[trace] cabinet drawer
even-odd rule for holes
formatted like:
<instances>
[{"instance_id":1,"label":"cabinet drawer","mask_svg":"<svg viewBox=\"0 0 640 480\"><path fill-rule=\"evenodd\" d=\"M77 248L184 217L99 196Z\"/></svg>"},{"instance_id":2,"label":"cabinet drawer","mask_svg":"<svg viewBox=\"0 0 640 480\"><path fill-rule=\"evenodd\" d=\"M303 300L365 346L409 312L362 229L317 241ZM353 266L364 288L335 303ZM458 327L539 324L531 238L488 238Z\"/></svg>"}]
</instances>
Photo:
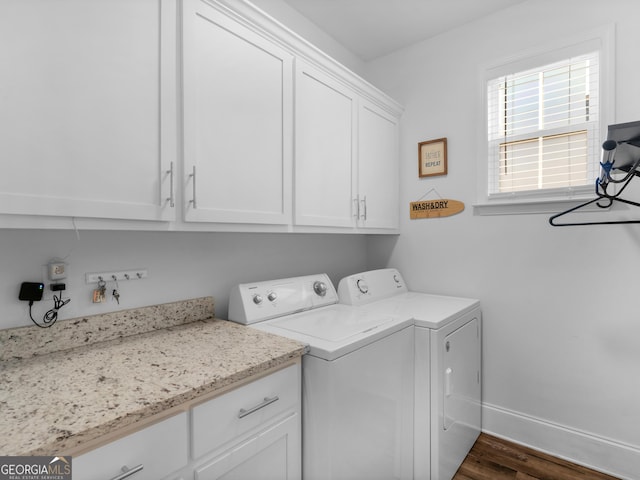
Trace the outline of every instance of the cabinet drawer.
<instances>
[{"instance_id":1,"label":"cabinet drawer","mask_svg":"<svg viewBox=\"0 0 640 480\"><path fill-rule=\"evenodd\" d=\"M300 382L299 365L293 365L193 408L192 413L192 457L197 458L216 449L225 443L262 425L281 414L292 409L299 410L300 398Z\"/></svg>"},{"instance_id":2,"label":"cabinet drawer","mask_svg":"<svg viewBox=\"0 0 640 480\"><path fill-rule=\"evenodd\" d=\"M293 415L246 440L226 451L218 457L195 469L195 480L239 479L290 480L301 478L300 423L299 415Z\"/></svg>"},{"instance_id":3,"label":"cabinet drawer","mask_svg":"<svg viewBox=\"0 0 640 480\"><path fill-rule=\"evenodd\" d=\"M142 470L132 475L131 480L156 480L187 465L188 461L188 454L187 413L182 413L75 458L72 465L74 478L85 480L105 480L113 478L123 473L122 466L131 469L143 464Z\"/></svg>"}]
</instances>

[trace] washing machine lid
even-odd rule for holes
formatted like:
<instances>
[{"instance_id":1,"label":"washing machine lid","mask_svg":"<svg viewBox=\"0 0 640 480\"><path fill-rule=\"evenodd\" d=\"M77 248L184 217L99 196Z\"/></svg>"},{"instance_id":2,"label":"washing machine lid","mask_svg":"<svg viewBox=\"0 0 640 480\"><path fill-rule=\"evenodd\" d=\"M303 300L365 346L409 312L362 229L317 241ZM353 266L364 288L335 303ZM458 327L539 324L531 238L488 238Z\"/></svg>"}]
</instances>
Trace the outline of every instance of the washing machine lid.
<instances>
[{"instance_id":1,"label":"washing machine lid","mask_svg":"<svg viewBox=\"0 0 640 480\"><path fill-rule=\"evenodd\" d=\"M361 308L372 309L383 315L390 315L395 317L413 320L415 325L428 328L437 329L443 327L459 317L480 306L479 300L461 297L454 297L429 294L409 291L367 305Z\"/></svg>"},{"instance_id":2,"label":"washing machine lid","mask_svg":"<svg viewBox=\"0 0 640 480\"><path fill-rule=\"evenodd\" d=\"M252 325L251 327L303 342L309 346L309 354L327 360L334 360L381 338L405 327L409 322L400 321L392 316L344 305L337 304L329 306L265 321Z\"/></svg>"}]
</instances>

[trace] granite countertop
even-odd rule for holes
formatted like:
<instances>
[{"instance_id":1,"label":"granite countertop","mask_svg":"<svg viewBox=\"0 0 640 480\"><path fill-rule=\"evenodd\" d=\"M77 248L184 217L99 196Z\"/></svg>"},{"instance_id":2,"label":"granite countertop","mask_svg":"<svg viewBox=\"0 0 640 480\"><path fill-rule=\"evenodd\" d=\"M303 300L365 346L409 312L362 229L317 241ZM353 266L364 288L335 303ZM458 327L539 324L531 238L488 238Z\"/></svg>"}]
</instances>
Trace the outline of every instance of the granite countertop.
<instances>
[{"instance_id":1,"label":"granite countertop","mask_svg":"<svg viewBox=\"0 0 640 480\"><path fill-rule=\"evenodd\" d=\"M24 358L11 358L0 361L0 455L48 455L71 454L81 450L82 445L118 430L149 419L175 407L299 358L306 348L300 343L223 320L205 319L163 328L156 326L152 331Z\"/></svg>"}]
</instances>

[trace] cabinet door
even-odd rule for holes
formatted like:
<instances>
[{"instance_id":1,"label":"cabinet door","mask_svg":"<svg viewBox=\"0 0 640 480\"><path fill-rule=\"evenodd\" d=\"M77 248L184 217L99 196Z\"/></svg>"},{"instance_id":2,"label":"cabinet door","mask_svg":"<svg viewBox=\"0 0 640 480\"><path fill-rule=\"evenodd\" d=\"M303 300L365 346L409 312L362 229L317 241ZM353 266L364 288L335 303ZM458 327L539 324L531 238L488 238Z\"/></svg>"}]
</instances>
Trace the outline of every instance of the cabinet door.
<instances>
[{"instance_id":1,"label":"cabinet door","mask_svg":"<svg viewBox=\"0 0 640 480\"><path fill-rule=\"evenodd\" d=\"M291 55L253 30L229 17L214 5L200 0L187 0L184 4L184 97L185 221L273 224L289 224L291 220L291 190L293 70Z\"/></svg>"},{"instance_id":2,"label":"cabinet door","mask_svg":"<svg viewBox=\"0 0 640 480\"><path fill-rule=\"evenodd\" d=\"M296 66L295 194L295 224L300 225L313 225L346 227L355 226L354 207L353 179L355 135L354 128L357 111L354 93L334 79L298 60Z\"/></svg>"},{"instance_id":3,"label":"cabinet door","mask_svg":"<svg viewBox=\"0 0 640 480\"><path fill-rule=\"evenodd\" d=\"M230 449L206 464L196 469L195 480L241 480L252 479L275 480L292 480L301 478L301 463L299 417L296 413L267 429Z\"/></svg>"},{"instance_id":4,"label":"cabinet door","mask_svg":"<svg viewBox=\"0 0 640 480\"><path fill-rule=\"evenodd\" d=\"M175 3L169 0L88 0L84 1L9 0L0 2L0 54L0 94L2 101L0 112L0 213L126 219L167 220L173 217L170 169L176 154L176 126L175 57L176 13Z\"/></svg>"},{"instance_id":5,"label":"cabinet door","mask_svg":"<svg viewBox=\"0 0 640 480\"><path fill-rule=\"evenodd\" d=\"M360 105L359 116L358 190L360 203L359 220L359 226L366 228L378 228L397 229L399 225L399 161L398 132L399 124L398 119L380 108L363 100Z\"/></svg>"},{"instance_id":6,"label":"cabinet door","mask_svg":"<svg viewBox=\"0 0 640 480\"><path fill-rule=\"evenodd\" d=\"M170 418L94 450L74 458L72 463L73 477L84 480L103 480L113 478L123 473L126 469L138 470L131 478L137 480L156 480L187 465L188 455L187 413L180 413Z\"/></svg>"}]
</instances>

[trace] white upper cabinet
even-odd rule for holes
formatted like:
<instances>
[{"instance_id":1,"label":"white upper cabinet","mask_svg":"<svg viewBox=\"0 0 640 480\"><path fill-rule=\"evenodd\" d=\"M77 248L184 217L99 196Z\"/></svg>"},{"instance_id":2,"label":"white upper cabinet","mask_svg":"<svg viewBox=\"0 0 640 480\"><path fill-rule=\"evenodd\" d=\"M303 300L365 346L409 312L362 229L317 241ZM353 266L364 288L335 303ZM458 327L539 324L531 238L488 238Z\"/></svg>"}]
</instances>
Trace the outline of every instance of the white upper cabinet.
<instances>
[{"instance_id":1,"label":"white upper cabinet","mask_svg":"<svg viewBox=\"0 0 640 480\"><path fill-rule=\"evenodd\" d=\"M363 100L359 107L358 138L358 177L359 225L364 228L399 229L399 171L398 118L388 113L372 103Z\"/></svg>"},{"instance_id":2,"label":"white upper cabinet","mask_svg":"<svg viewBox=\"0 0 640 480\"><path fill-rule=\"evenodd\" d=\"M295 224L308 226L347 227L358 230L377 229L398 229L398 191L399 173L398 118L360 95L338 78L300 61L296 61L295 182Z\"/></svg>"},{"instance_id":3,"label":"white upper cabinet","mask_svg":"<svg viewBox=\"0 0 640 480\"><path fill-rule=\"evenodd\" d=\"M172 204L176 165L176 3L170 0L86 0L80 1L8 0L0 2L0 94L2 105L0 112L0 214L14 214L148 220L169 220L175 218Z\"/></svg>"},{"instance_id":4,"label":"white upper cabinet","mask_svg":"<svg viewBox=\"0 0 640 480\"><path fill-rule=\"evenodd\" d=\"M0 75L0 228L66 228L278 232L392 233L398 232L398 122L403 107L245 0L1 0L0 9Z\"/></svg>"},{"instance_id":5,"label":"white upper cabinet","mask_svg":"<svg viewBox=\"0 0 640 480\"><path fill-rule=\"evenodd\" d=\"M291 223L293 92L293 56L255 31L225 13L221 6L201 0L186 0L184 4L184 51L183 55L184 119L184 220L190 222L208 222L287 225Z\"/></svg>"},{"instance_id":6,"label":"white upper cabinet","mask_svg":"<svg viewBox=\"0 0 640 480\"><path fill-rule=\"evenodd\" d=\"M301 61L296 61L296 93L295 168L295 225L350 227L354 225L357 205L352 201L355 197L354 188L355 147L354 136L355 121L357 116L357 98L354 92L333 78Z\"/></svg>"}]
</instances>

